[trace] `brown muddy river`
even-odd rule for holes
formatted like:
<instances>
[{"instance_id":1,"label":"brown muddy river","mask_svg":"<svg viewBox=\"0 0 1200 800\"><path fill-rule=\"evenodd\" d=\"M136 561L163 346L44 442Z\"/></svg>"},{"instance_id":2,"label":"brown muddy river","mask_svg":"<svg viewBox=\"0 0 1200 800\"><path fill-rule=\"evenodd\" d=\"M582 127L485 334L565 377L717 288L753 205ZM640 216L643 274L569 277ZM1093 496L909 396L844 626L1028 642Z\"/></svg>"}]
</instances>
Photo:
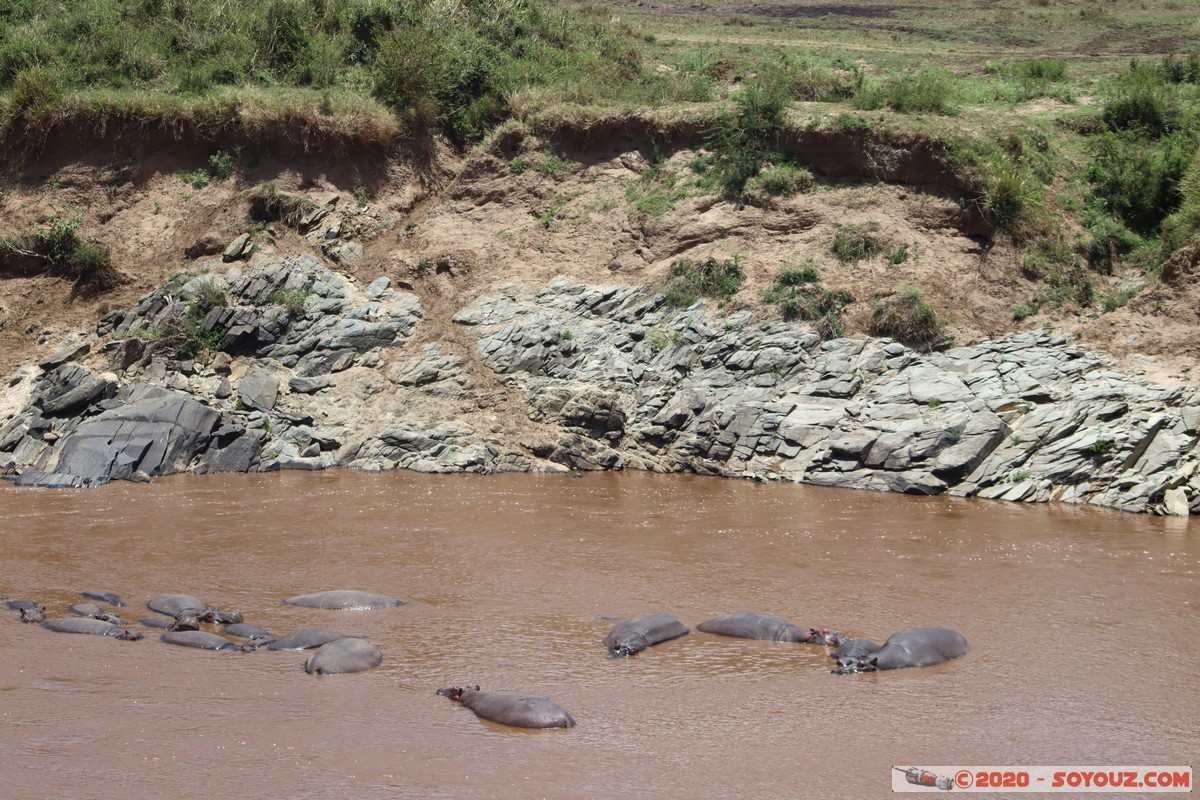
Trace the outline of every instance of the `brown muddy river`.
<instances>
[{"instance_id":1,"label":"brown muddy river","mask_svg":"<svg viewBox=\"0 0 1200 800\"><path fill-rule=\"evenodd\" d=\"M50 633L0 610L0 798L507 798L888 797L891 765L1181 765L1199 760L1200 536L1194 522L1095 510L910 497L681 476L612 474L566 477L330 473L177 477L142 486L119 483L89 492L0 489L0 594L43 601L57 617L86 590L112 590L126 598L125 619L153 616L143 604L160 593L189 593L278 633L319 626L367 636L385 654L383 666L363 674L315 677L303 673L304 652L217 653L165 645L147 628L142 642ZM624 660L608 660L599 642L618 618L666 610L693 627L711 616L748 609L881 640L897 630L932 624L956 628L972 643L968 657L934 667L838 677L821 647L737 640L696 632ZM571 730L525 731L482 722L434 690L467 683L548 695L570 710L579 725ZM416 604L373 612L324 611L284 606L284 597L339 587L387 593Z\"/></svg>"}]
</instances>

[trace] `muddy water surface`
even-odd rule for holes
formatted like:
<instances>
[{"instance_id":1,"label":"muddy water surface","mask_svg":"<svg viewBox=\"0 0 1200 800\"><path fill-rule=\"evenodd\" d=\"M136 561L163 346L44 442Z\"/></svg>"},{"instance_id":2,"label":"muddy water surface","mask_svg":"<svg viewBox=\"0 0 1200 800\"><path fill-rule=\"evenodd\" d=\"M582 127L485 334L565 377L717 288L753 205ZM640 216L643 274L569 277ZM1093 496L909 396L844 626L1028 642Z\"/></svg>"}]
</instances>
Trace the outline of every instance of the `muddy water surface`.
<instances>
[{"instance_id":1,"label":"muddy water surface","mask_svg":"<svg viewBox=\"0 0 1200 800\"><path fill-rule=\"evenodd\" d=\"M87 493L0 489L0 594L40 600L57 616L86 589L116 590L130 601L125 618L152 616L143 606L156 593L187 592L280 634L302 627L326 627L366 636L384 652L384 666L367 673L316 678L302 672L304 653L209 653L161 644L150 630L140 643L49 633L0 611L0 795L6 798L549 797L888 797L892 764L1190 764L1199 752L1200 538L1194 523L1085 509L1033 507L674 476L608 473L585 478L334 473L177 477L141 487L120 483ZM941 666L871 675L834 676L820 647L743 641L695 633L624 660L607 660L599 643L617 618L667 610L689 625L736 610L754 610L875 639L918 625L946 625L965 633L973 648L967 657ZM546 694L568 708L580 724L573 730L521 731L485 723L435 693L436 688L467 683ZM284 597L337 587L389 593L416 604L371 612L319 611L281 605Z\"/></svg>"}]
</instances>

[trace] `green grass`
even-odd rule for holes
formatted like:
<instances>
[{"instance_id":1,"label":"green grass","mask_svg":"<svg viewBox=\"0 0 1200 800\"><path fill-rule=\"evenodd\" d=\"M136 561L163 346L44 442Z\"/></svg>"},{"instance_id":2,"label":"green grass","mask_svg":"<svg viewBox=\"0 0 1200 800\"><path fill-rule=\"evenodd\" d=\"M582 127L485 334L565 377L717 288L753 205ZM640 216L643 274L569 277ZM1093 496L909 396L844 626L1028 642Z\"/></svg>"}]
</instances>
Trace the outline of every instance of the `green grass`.
<instances>
[{"instance_id":1,"label":"green grass","mask_svg":"<svg viewBox=\"0 0 1200 800\"><path fill-rule=\"evenodd\" d=\"M672 265L669 279L665 292L667 303L680 308L689 306L702 296L726 301L737 292L745 278L740 255L735 254L730 258L719 260L711 256L701 261L681 259Z\"/></svg>"},{"instance_id":2,"label":"green grass","mask_svg":"<svg viewBox=\"0 0 1200 800\"><path fill-rule=\"evenodd\" d=\"M781 270L772 284L760 292L760 300L765 303L775 305L784 320L802 320L812 322L818 335L824 340L840 337L844 333L843 318L846 307L855 300L850 292L828 290L820 285L820 278L815 266L807 265L803 267L787 267Z\"/></svg>"},{"instance_id":3,"label":"green grass","mask_svg":"<svg viewBox=\"0 0 1200 800\"><path fill-rule=\"evenodd\" d=\"M873 336L891 337L909 346L924 349L940 345L945 338L945 321L943 315L931 304L925 300L923 290L916 286L905 286L893 295L881 299L876 302L868 329Z\"/></svg>"}]
</instances>

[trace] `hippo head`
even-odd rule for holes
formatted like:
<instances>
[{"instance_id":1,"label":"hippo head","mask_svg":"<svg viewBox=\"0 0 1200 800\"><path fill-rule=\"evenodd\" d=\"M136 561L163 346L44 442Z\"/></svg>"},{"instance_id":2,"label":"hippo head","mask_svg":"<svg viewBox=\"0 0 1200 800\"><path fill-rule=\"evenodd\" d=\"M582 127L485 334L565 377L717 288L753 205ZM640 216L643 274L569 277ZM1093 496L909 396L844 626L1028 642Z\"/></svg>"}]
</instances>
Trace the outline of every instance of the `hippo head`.
<instances>
[{"instance_id":1,"label":"hippo head","mask_svg":"<svg viewBox=\"0 0 1200 800\"><path fill-rule=\"evenodd\" d=\"M834 674L852 674L878 671L878 658L874 656L858 655L853 655L837 658L838 667L830 671Z\"/></svg>"},{"instance_id":2,"label":"hippo head","mask_svg":"<svg viewBox=\"0 0 1200 800\"><path fill-rule=\"evenodd\" d=\"M477 685L473 687L449 687L436 690L436 694L446 697L457 702L462 702L465 697L468 693L480 691L480 686Z\"/></svg>"},{"instance_id":3,"label":"hippo head","mask_svg":"<svg viewBox=\"0 0 1200 800\"><path fill-rule=\"evenodd\" d=\"M195 631L199 630L200 621L196 613L185 610L175 616L175 620L168 628L169 631Z\"/></svg>"},{"instance_id":4,"label":"hippo head","mask_svg":"<svg viewBox=\"0 0 1200 800\"><path fill-rule=\"evenodd\" d=\"M804 641L809 643L823 645L833 647L837 647L843 642L841 635L825 628L818 629L814 628L810 628Z\"/></svg>"},{"instance_id":5,"label":"hippo head","mask_svg":"<svg viewBox=\"0 0 1200 800\"><path fill-rule=\"evenodd\" d=\"M201 622L228 624L234 624L244 622L243 614L235 610L231 611L222 611L214 607L209 607L197 615L197 619Z\"/></svg>"},{"instance_id":6,"label":"hippo head","mask_svg":"<svg viewBox=\"0 0 1200 800\"><path fill-rule=\"evenodd\" d=\"M46 606L36 606L31 608L20 608L20 621L26 623L40 623L46 620Z\"/></svg>"},{"instance_id":7,"label":"hippo head","mask_svg":"<svg viewBox=\"0 0 1200 800\"><path fill-rule=\"evenodd\" d=\"M135 631L123 630L118 634L114 637L122 640L135 641L143 639L143 635L139 632Z\"/></svg>"}]
</instances>

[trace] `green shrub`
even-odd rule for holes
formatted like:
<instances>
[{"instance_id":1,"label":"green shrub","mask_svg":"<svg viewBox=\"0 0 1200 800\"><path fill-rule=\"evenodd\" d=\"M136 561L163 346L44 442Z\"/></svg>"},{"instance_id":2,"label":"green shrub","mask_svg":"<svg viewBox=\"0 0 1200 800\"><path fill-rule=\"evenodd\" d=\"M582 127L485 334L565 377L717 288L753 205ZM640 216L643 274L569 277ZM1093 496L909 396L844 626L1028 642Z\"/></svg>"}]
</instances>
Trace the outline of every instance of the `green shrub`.
<instances>
[{"instance_id":1,"label":"green shrub","mask_svg":"<svg viewBox=\"0 0 1200 800\"><path fill-rule=\"evenodd\" d=\"M72 295L87 297L115 288L122 283L122 277L113 265L108 250L101 246L86 242L78 235L82 217L74 211L62 215L57 215L49 221L49 225L24 236L0 238L0 263L10 258L27 259L44 264L47 274L73 279Z\"/></svg>"},{"instance_id":2,"label":"green shrub","mask_svg":"<svg viewBox=\"0 0 1200 800\"><path fill-rule=\"evenodd\" d=\"M755 80L748 83L732 97L737 111L725 111L718 114L706 136L708 149L713 153L713 166L719 181L727 192L735 194L742 192L748 180L758 174L769 154L775 152L784 124L784 114L787 97L786 88L777 80Z\"/></svg>"},{"instance_id":3,"label":"green shrub","mask_svg":"<svg viewBox=\"0 0 1200 800\"><path fill-rule=\"evenodd\" d=\"M833 253L842 263L853 264L871 257L885 249L888 241L879 231L879 225L875 221L860 225L845 225L836 229L831 247Z\"/></svg>"},{"instance_id":4,"label":"green shrub","mask_svg":"<svg viewBox=\"0 0 1200 800\"><path fill-rule=\"evenodd\" d=\"M891 77L884 82L862 81L854 98L855 106L865 109L877 109L886 106L900 113L927 113L952 114L959 92L954 75L946 69L928 68L915 73Z\"/></svg>"},{"instance_id":5,"label":"green shrub","mask_svg":"<svg viewBox=\"0 0 1200 800\"><path fill-rule=\"evenodd\" d=\"M267 298L268 303L284 306L292 315L297 316L304 312L307 299L312 295L312 291L305 289L278 289L270 294Z\"/></svg>"},{"instance_id":6,"label":"green shrub","mask_svg":"<svg viewBox=\"0 0 1200 800\"><path fill-rule=\"evenodd\" d=\"M1034 306L1028 303L1022 303L1014 306L1012 313L1013 322L1020 322L1036 314L1037 310Z\"/></svg>"},{"instance_id":7,"label":"green shrub","mask_svg":"<svg viewBox=\"0 0 1200 800\"><path fill-rule=\"evenodd\" d=\"M1014 72L1017 77L1025 79L1041 81L1060 81L1065 79L1067 74L1067 63L1064 59L1049 57L1045 57L1019 62L1014 65Z\"/></svg>"},{"instance_id":8,"label":"green shrub","mask_svg":"<svg viewBox=\"0 0 1200 800\"><path fill-rule=\"evenodd\" d=\"M736 254L730 258L719 261L711 256L702 261L695 262L684 259L679 260L672 266L666 292L667 303L681 308L691 305L700 296L710 297L725 300L737 293L745 277L740 255Z\"/></svg>"},{"instance_id":9,"label":"green shrub","mask_svg":"<svg viewBox=\"0 0 1200 800\"><path fill-rule=\"evenodd\" d=\"M851 133L862 133L869 132L872 128L871 123L860 115L848 112L840 112L831 120L831 127L836 131Z\"/></svg>"},{"instance_id":10,"label":"green shrub","mask_svg":"<svg viewBox=\"0 0 1200 800\"><path fill-rule=\"evenodd\" d=\"M210 156L208 171L211 176L222 179L227 179L233 174L234 166L234 155L227 151L222 150Z\"/></svg>"},{"instance_id":11,"label":"green shrub","mask_svg":"<svg viewBox=\"0 0 1200 800\"><path fill-rule=\"evenodd\" d=\"M787 267L781 270L776 280L779 285L785 287L792 287L807 284L814 284L819 282L819 275L817 269L811 265L807 265L803 267Z\"/></svg>"},{"instance_id":12,"label":"green shrub","mask_svg":"<svg viewBox=\"0 0 1200 800\"><path fill-rule=\"evenodd\" d=\"M227 300L223 292L210 280L204 280L195 282L191 290L191 298L187 310L188 317L194 320L201 320L213 309L227 306Z\"/></svg>"},{"instance_id":13,"label":"green shrub","mask_svg":"<svg viewBox=\"0 0 1200 800\"><path fill-rule=\"evenodd\" d=\"M946 337L943 320L936 308L924 300L922 289L915 286L901 287L897 294L880 300L876 303L868 330L872 335L891 337L912 347L929 348L942 342Z\"/></svg>"},{"instance_id":14,"label":"green shrub","mask_svg":"<svg viewBox=\"0 0 1200 800\"><path fill-rule=\"evenodd\" d=\"M806 191L812 187L813 181L813 175L808 170L788 163L784 163L771 166L761 171L758 175L747 182L746 187L747 192L760 192L769 196L789 196L793 194Z\"/></svg>"},{"instance_id":15,"label":"green shrub","mask_svg":"<svg viewBox=\"0 0 1200 800\"><path fill-rule=\"evenodd\" d=\"M843 332L842 319L846 306L853 302L853 295L846 291L830 291L819 285L820 281L816 268L810 265L803 267L791 267L782 269L776 279L770 286L760 292L760 299L765 303L776 305L785 320L801 320L813 322L815 331L824 340L840 337Z\"/></svg>"}]
</instances>

